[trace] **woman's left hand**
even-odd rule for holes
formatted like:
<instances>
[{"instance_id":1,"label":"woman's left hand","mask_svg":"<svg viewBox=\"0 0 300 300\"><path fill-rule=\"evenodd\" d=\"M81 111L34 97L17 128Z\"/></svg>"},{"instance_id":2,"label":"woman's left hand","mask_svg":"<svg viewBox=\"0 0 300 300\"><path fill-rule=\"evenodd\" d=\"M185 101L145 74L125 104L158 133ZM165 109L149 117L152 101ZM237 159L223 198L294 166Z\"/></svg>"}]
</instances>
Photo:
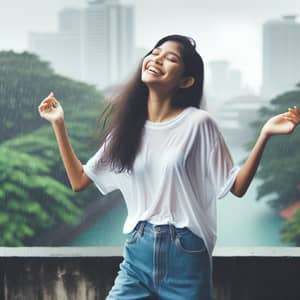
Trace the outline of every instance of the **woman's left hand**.
<instances>
[{"instance_id":1,"label":"woman's left hand","mask_svg":"<svg viewBox=\"0 0 300 300\"><path fill-rule=\"evenodd\" d=\"M293 108L290 108L288 109L287 118L288 119L296 125L298 125L300 122L300 112L299 107L298 109L295 105Z\"/></svg>"},{"instance_id":2,"label":"woman's left hand","mask_svg":"<svg viewBox=\"0 0 300 300\"><path fill-rule=\"evenodd\" d=\"M269 119L263 127L262 129L262 133L263 133L268 137L272 135L280 135L288 134L292 133L297 125L300 124L300 111L295 105L294 108L289 108L287 113L280 114Z\"/></svg>"}]
</instances>

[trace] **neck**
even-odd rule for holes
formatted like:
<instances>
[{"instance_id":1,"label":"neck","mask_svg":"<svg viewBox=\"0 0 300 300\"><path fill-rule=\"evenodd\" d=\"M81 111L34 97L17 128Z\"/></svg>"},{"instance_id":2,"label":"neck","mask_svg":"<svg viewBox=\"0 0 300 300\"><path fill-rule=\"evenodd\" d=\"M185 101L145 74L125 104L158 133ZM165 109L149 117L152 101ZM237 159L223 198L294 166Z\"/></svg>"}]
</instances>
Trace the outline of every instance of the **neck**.
<instances>
[{"instance_id":1,"label":"neck","mask_svg":"<svg viewBox=\"0 0 300 300\"><path fill-rule=\"evenodd\" d=\"M171 118L175 116L183 110L183 108L173 108L171 105L171 101L172 95L169 94L171 93L164 93L160 91L158 92L157 90L149 88L148 100L147 104L148 110L148 120L149 120L153 122L161 122Z\"/></svg>"}]
</instances>

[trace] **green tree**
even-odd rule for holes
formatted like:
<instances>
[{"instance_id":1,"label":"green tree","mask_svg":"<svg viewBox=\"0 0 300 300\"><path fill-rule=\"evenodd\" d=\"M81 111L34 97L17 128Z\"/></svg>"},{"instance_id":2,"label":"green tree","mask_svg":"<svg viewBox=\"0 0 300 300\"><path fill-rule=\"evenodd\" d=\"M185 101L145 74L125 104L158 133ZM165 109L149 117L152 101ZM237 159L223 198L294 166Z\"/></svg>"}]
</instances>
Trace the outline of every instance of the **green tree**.
<instances>
[{"instance_id":1,"label":"green tree","mask_svg":"<svg viewBox=\"0 0 300 300\"><path fill-rule=\"evenodd\" d=\"M300 246L300 209L298 209L296 213L292 219L288 221L286 221L282 229L282 240L286 242L291 242L296 243L297 246Z\"/></svg>"},{"instance_id":2,"label":"green tree","mask_svg":"<svg viewBox=\"0 0 300 300\"><path fill-rule=\"evenodd\" d=\"M7 246L17 246L22 245L22 240L33 236L39 230L50 227L58 222L76 223L79 212L79 208L70 200L73 195L72 191L62 184L49 176L49 164L45 159L14 151L4 146L0 146L0 213L0 244Z\"/></svg>"},{"instance_id":3,"label":"green tree","mask_svg":"<svg viewBox=\"0 0 300 300\"><path fill-rule=\"evenodd\" d=\"M48 64L39 60L37 56L25 52L21 54L17 54L11 51L6 52L0 52L0 142L7 139L20 135L28 133L42 126L45 126L45 120L42 120L39 116L37 108L42 99L48 95L50 91L53 91L58 99L62 102L66 115L67 121L79 122L86 121L90 124L95 121L96 116L103 106L103 96L97 91L95 87L84 83L72 80L54 73Z\"/></svg>"},{"instance_id":4,"label":"green tree","mask_svg":"<svg viewBox=\"0 0 300 300\"><path fill-rule=\"evenodd\" d=\"M62 104L65 112L66 122L73 147L81 161L85 162L97 148L97 118L104 106L102 96L95 87L60 76L54 73L47 63L41 61L34 55L27 53L18 54L11 52L0 52L0 209L0 246L12 246L29 245L34 238L42 232L50 230L61 223L74 224L80 221L81 213L88 202L99 196L95 188L76 194L70 188L60 156L53 131L49 123L39 117L37 107L42 100L52 89Z\"/></svg>"},{"instance_id":5,"label":"green tree","mask_svg":"<svg viewBox=\"0 0 300 300\"><path fill-rule=\"evenodd\" d=\"M285 136L272 136L268 142L261 161L259 169L256 176L261 180L258 187L257 200L261 199L268 196L268 202L277 212L285 208L300 200L300 193L296 187L300 182L300 153L299 149L300 141L300 131L298 127L293 134ZM283 94L271 100L270 105L259 110L258 122L253 123L253 128L255 139L258 135L263 125L270 117L287 111L288 108L297 105L299 108L300 100L300 90L296 89ZM299 240L300 219L299 216L294 218L294 221L287 226L284 226L283 235L283 239L287 241L288 232L291 228L291 224L298 227L298 237L288 241L295 241ZM247 147L250 148L254 143L254 139Z\"/></svg>"}]
</instances>

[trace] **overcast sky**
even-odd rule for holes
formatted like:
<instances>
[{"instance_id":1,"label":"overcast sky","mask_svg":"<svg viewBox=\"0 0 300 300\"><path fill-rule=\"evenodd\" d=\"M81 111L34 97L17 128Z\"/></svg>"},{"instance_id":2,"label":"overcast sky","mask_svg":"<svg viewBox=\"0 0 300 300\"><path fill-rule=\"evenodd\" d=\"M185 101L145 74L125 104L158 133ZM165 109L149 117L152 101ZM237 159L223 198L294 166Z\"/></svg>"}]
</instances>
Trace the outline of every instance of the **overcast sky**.
<instances>
[{"instance_id":1,"label":"overcast sky","mask_svg":"<svg viewBox=\"0 0 300 300\"><path fill-rule=\"evenodd\" d=\"M253 0L249 1L235 0L141 0L123 0L135 4L135 16L136 30L135 34L136 44L141 47L149 48L162 36L172 33L180 33L194 37L198 46L198 50L206 62L216 59L225 59L231 62L232 68L240 69L249 85L258 88L261 80L261 32L262 24L267 20L277 18L284 14L300 14L300 0ZM86 4L87 0L4 0L0 0L0 50L12 49L16 51L27 50L28 44L27 35L29 31L42 32L54 32L57 28L57 15L60 9L67 7L83 8Z\"/></svg>"}]
</instances>

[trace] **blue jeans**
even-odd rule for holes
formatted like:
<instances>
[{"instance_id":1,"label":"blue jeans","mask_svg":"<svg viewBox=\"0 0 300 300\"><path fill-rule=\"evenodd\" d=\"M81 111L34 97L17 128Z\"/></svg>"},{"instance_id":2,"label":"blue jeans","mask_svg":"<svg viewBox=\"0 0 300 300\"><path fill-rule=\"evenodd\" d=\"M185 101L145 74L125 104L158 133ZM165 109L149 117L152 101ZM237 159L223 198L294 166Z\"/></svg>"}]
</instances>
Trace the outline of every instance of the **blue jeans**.
<instances>
[{"instance_id":1,"label":"blue jeans","mask_svg":"<svg viewBox=\"0 0 300 300\"><path fill-rule=\"evenodd\" d=\"M125 242L123 255L124 259L120 265L120 270L116 278L113 286L106 299L109 300L137 300L148 299L171 300L213 300L213 294L209 255L202 239L194 234L187 228L176 228L173 224L155 225L145 221L140 221L131 233L129 233Z\"/></svg>"}]
</instances>

